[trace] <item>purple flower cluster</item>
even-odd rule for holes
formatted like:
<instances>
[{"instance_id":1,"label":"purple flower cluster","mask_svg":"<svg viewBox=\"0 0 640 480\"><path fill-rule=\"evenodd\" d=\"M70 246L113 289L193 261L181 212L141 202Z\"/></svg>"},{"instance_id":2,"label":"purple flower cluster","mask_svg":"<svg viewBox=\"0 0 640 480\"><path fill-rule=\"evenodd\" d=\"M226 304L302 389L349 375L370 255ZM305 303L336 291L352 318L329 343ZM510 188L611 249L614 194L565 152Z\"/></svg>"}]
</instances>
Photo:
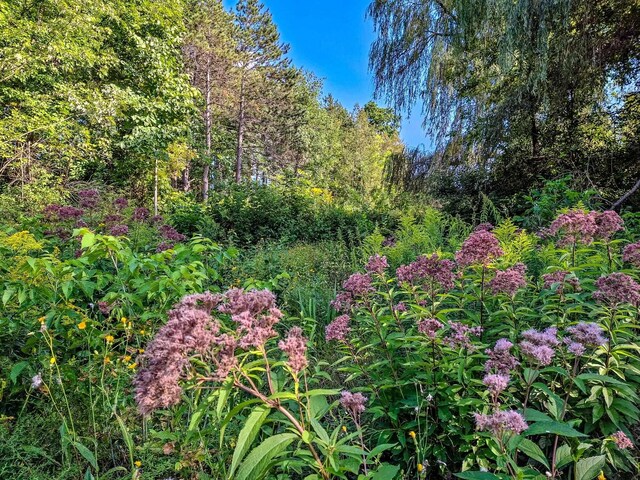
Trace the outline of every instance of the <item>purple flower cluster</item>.
<instances>
[{"instance_id":1,"label":"purple flower cluster","mask_svg":"<svg viewBox=\"0 0 640 480\"><path fill-rule=\"evenodd\" d=\"M435 283L445 290L451 290L454 286L454 275L453 271L455 264L451 261L446 259L442 259L435 253L430 256L422 255L410 264L401 266L397 269L396 274L399 282L405 282L414 285L426 285L433 286Z\"/></svg>"},{"instance_id":2,"label":"purple flower cluster","mask_svg":"<svg viewBox=\"0 0 640 480\"><path fill-rule=\"evenodd\" d=\"M489 285L493 294L503 293L513 297L518 289L526 287L527 282L525 277L526 267L523 263L519 263L514 266L503 271L498 271L493 279L489 283Z\"/></svg>"},{"instance_id":3,"label":"purple flower cluster","mask_svg":"<svg viewBox=\"0 0 640 480\"><path fill-rule=\"evenodd\" d=\"M625 247L623 253L623 261L631 264L640 269L640 242L636 243L630 244Z\"/></svg>"},{"instance_id":4,"label":"purple flower cluster","mask_svg":"<svg viewBox=\"0 0 640 480\"><path fill-rule=\"evenodd\" d=\"M132 217L134 221L142 222L146 220L149 217L150 213L148 209L144 207L139 207L134 210Z\"/></svg>"},{"instance_id":5,"label":"purple flower cluster","mask_svg":"<svg viewBox=\"0 0 640 480\"><path fill-rule=\"evenodd\" d=\"M161 328L140 359L141 368L134 379L135 398L141 413L146 414L158 408L164 408L176 404L180 401L182 391L179 382L189 362L188 357L192 352L206 353L215 341L220 327L212 318L210 313L221 300L220 296L206 293L186 296L169 312L168 322Z\"/></svg>"},{"instance_id":6,"label":"purple flower cluster","mask_svg":"<svg viewBox=\"0 0 640 480\"><path fill-rule=\"evenodd\" d=\"M174 242L181 242L186 240L186 236L179 233L174 227L165 224L159 227L159 231L163 238L169 241Z\"/></svg>"},{"instance_id":7,"label":"purple flower cluster","mask_svg":"<svg viewBox=\"0 0 640 480\"><path fill-rule=\"evenodd\" d=\"M613 440L620 449L626 449L634 447L633 443L629 437L622 431L618 431L611 435Z\"/></svg>"},{"instance_id":8,"label":"purple flower cluster","mask_svg":"<svg viewBox=\"0 0 640 480\"><path fill-rule=\"evenodd\" d=\"M596 228L595 237L604 240L608 240L617 232L624 229L624 220L614 211L609 210L595 215Z\"/></svg>"},{"instance_id":9,"label":"purple flower cluster","mask_svg":"<svg viewBox=\"0 0 640 480\"><path fill-rule=\"evenodd\" d=\"M604 337L602 328L598 325L594 323L581 322L576 325L566 329L570 336L564 339L564 343L568 345L567 350L571 353L577 356L583 355L587 347L594 347L604 345L607 341L606 337Z\"/></svg>"},{"instance_id":10,"label":"purple flower cluster","mask_svg":"<svg viewBox=\"0 0 640 480\"><path fill-rule=\"evenodd\" d=\"M541 366L546 366L550 364L555 354L555 349L560 343L557 337L557 329L554 327L550 327L542 331L531 329L522 333L523 340L519 343L520 350L523 355Z\"/></svg>"},{"instance_id":11,"label":"purple flower cluster","mask_svg":"<svg viewBox=\"0 0 640 480\"><path fill-rule=\"evenodd\" d=\"M123 219L122 215L118 214L110 214L106 216L105 215L104 222L106 224L115 224L120 223L124 220Z\"/></svg>"},{"instance_id":12,"label":"purple flower cluster","mask_svg":"<svg viewBox=\"0 0 640 480\"><path fill-rule=\"evenodd\" d=\"M456 261L462 268L472 265L481 265L485 266L505 254L500 246L499 241L495 235L487 230L479 230L473 232L463 243L462 247L456 254Z\"/></svg>"},{"instance_id":13,"label":"purple flower cluster","mask_svg":"<svg viewBox=\"0 0 640 480\"><path fill-rule=\"evenodd\" d=\"M542 275L543 280L545 289L551 289L554 285L558 285L556 291L559 295L563 294L565 285L569 285L576 291L580 289L580 283L578 279L574 276L572 276L570 272L560 270L558 271Z\"/></svg>"},{"instance_id":14,"label":"purple flower cluster","mask_svg":"<svg viewBox=\"0 0 640 480\"><path fill-rule=\"evenodd\" d=\"M480 224L475 227L474 231L478 232L479 231L486 231L490 232L494 229L494 225L488 222L486 222Z\"/></svg>"},{"instance_id":15,"label":"purple flower cluster","mask_svg":"<svg viewBox=\"0 0 640 480\"><path fill-rule=\"evenodd\" d=\"M502 374L487 374L483 379L483 383L488 389L495 402L497 402L497 397L507 388L510 378L508 375Z\"/></svg>"},{"instance_id":16,"label":"purple flower cluster","mask_svg":"<svg viewBox=\"0 0 640 480\"><path fill-rule=\"evenodd\" d=\"M118 210L122 210L128 207L129 203L127 199L123 197L118 197L114 202L114 204Z\"/></svg>"},{"instance_id":17,"label":"purple flower cluster","mask_svg":"<svg viewBox=\"0 0 640 480\"><path fill-rule=\"evenodd\" d=\"M231 289L225 293L225 302L218 307L219 312L231 315L232 320L237 323L238 345L241 348L255 347L261 349L269 339L277 336L274 326L279 322L283 315L276 306L274 294L267 290L261 290L245 291L241 289Z\"/></svg>"},{"instance_id":18,"label":"purple flower cluster","mask_svg":"<svg viewBox=\"0 0 640 480\"><path fill-rule=\"evenodd\" d=\"M360 414L365 411L365 405L368 399L365 396L358 392L356 393L352 393L348 391L342 391L341 396L340 403L345 410L350 414L356 423L359 423Z\"/></svg>"},{"instance_id":19,"label":"purple flower cluster","mask_svg":"<svg viewBox=\"0 0 640 480\"><path fill-rule=\"evenodd\" d=\"M528 425L520 412L507 410L508 411L497 411L491 415L486 415L475 413L474 416L477 429L483 431L490 431L493 435L500 436L506 432L510 432L515 434L519 434L528 428Z\"/></svg>"},{"instance_id":20,"label":"purple flower cluster","mask_svg":"<svg viewBox=\"0 0 640 480\"><path fill-rule=\"evenodd\" d=\"M99 310L104 316L108 316L110 314L112 307L108 302L104 301L98 301L97 304Z\"/></svg>"},{"instance_id":21,"label":"purple flower cluster","mask_svg":"<svg viewBox=\"0 0 640 480\"><path fill-rule=\"evenodd\" d=\"M434 318L430 318L422 320L418 324L418 331L423 334L427 336L431 340L435 339L439 330L442 329L443 325L441 322Z\"/></svg>"},{"instance_id":22,"label":"purple flower cluster","mask_svg":"<svg viewBox=\"0 0 640 480\"><path fill-rule=\"evenodd\" d=\"M457 322L450 322L450 332L444 340L451 348L469 348L473 347L469 336L481 336L483 329L478 326L474 327L470 327L464 324Z\"/></svg>"},{"instance_id":23,"label":"purple flower cluster","mask_svg":"<svg viewBox=\"0 0 640 480\"><path fill-rule=\"evenodd\" d=\"M394 311L397 313L402 312L406 312L407 310L406 304L403 302L399 302L396 306L395 304Z\"/></svg>"},{"instance_id":24,"label":"purple flower cluster","mask_svg":"<svg viewBox=\"0 0 640 480\"><path fill-rule=\"evenodd\" d=\"M598 226L596 222L597 212L585 212L579 209L573 209L564 214L559 215L551 224L547 232L551 235L560 235L559 246L566 246L575 243L587 244L591 243L598 230Z\"/></svg>"},{"instance_id":25,"label":"purple flower cluster","mask_svg":"<svg viewBox=\"0 0 640 480\"><path fill-rule=\"evenodd\" d=\"M84 190L78 192L78 196L79 200L78 203L81 208L92 209L98 206L100 199L99 192L96 190Z\"/></svg>"},{"instance_id":26,"label":"purple flower cluster","mask_svg":"<svg viewBox=\"0 0 640 480\"><path fill-rule=\"evenodd\" d=\"M368 274L354 273L348 279L344 281L343 286L344 291L338 293L335 298L331 303L331 304L335 310L344 312L348 311L355 304L374 291L371 278Z\"/></svg>"},{"instance_id":27,"label":"purple flower cluster","mask_svg":"<svg viewBox=\"0 0 640 480\"><path fill-rule=\"evenodd\" d=\"M129 229L127 225L115 225L111 227L109 231L110 235L115 236L124 236L128 234Z\"/></svg>"},{"instance_id":28,"label":"purple flower cluster","mask_svg":"<svg viewBox=\"0 0 640 480\"><path fill-rule=\"evenodd\" d=\"M510 351L514 344L505 338L502 338L497 341L493 349L488 349L484 352L490 357L485 363L485 371L488 372L494 371L500 374L507 374L519 365L519 361L510 352Z\"/></svg>"},{"instance_id":29,"label":"purple flower cluster","mask_svg":"<svg viewBox=\"0 0 640 480\"><path fill-rule=\"evenodd\" d=\"M631 276L618 272L616 272L599 278L596 282L596 286L598 290L594 292L593 297L598 301L609 305L614 306L624 303L628 303L634 306L640 306L640 285Z\"/></svg>"},{"instance_id":30,"label":"purple flower cluster","mask_svg":"<svg viewBox=\"0 0 640 480\"><path fill-rule=\"evenodd\" d=\"M366 266L366 271L371 274L382 274L387 267L388 269L388 262L386 256L380 256L379 254L375 254L369 258L368 262Z\"/></svg>"},{"instance_id":31,"label":"purple flower cluster","mask_svg":"<svg viewBox=\"0 0 640 480\"><path fill-rule=\"evenodd\" d=\"M325 337L326 341L337 340L337 341L346 342L347 336L351 330L349 325L350 321L350 317L345 314L337 317L330 323L325 327Z\"/></svg>"},{"instance_id":32,"label":"purple flower cluster","mask_svg":"<svg viewBox=\"0 0 640 480\"><path fill-rule=\"evenodd\" d=\"M84 210L71 206L62 206L54 204L46 206L44 211L46 219L49 221L62 221L66 220L77 219L84 214Z\"/></svg>"},{"instance_id":33,"label":"purple flower cluster","mask_svg":"<svg viewBox=\"0 0 640 480\"><path fill-rule=\"evenodd\" d=\"M287 337L279 342L278 346L288 357L288 364L292 371L296 374L298 373L307 367L308 363L306 355L307 345L306 346L307 341L303 335L300 327L293 327L288 333Z\"/></svg>"}]
</instances>

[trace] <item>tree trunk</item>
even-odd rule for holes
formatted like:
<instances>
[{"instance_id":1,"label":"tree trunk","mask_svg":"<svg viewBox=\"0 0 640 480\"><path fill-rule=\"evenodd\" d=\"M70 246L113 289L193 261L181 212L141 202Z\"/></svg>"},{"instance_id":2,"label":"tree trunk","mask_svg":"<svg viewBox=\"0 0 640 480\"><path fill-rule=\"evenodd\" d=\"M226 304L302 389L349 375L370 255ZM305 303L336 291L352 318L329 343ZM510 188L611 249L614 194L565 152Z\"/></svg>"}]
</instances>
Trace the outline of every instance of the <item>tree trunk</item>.
<instances>
[{"instance_id":1,"label":"tree trunk","mask_svg":"<svg viewBox=\"0 0 640 480\"><path fill-rule=\"evenodd\" d=\"M188 162L185 168L182 173L182 181L183 191L186 193L190 191L190 162Z\"/></svg>"},{"instance_id":2,"label":"tree trunk","mask_svg":"<svg viewBox=\"0 0 640 480\"><path fill-rule=\"evenodd\" d=\"M241 81L240 96L240 101L238 117L237 140L236 160L235 179L236 183L241 183L242 167L243 146L245 123L245 108L244 89L245 81L243 72Z\"/></svg>"},{"instance_id":3,"label":"tree trunk","mask_svg":"<svg viewBox=\"0 0 640 480\"><path fill-rule=\"evenodd\" d=\"M205 87L206 91L205 98L205 142L206 150L205 148L206 162L203 171L203 182L202 191L203 203L207 203L208 199L211 156L211 79L210 56L207 59L207 66L206 83Z\"/></svg>"},{"instance_id":4,"label":"tree trunk","mask_svg":"<svg viewBox=\"0 0 640 480\"><path fill-rule=\"evenodd\" d=\"M158 160L157 155L155 160L154 175L154 195L153 199L154 207L154 215L158 216Z\"/></svg>"}]
</instances>

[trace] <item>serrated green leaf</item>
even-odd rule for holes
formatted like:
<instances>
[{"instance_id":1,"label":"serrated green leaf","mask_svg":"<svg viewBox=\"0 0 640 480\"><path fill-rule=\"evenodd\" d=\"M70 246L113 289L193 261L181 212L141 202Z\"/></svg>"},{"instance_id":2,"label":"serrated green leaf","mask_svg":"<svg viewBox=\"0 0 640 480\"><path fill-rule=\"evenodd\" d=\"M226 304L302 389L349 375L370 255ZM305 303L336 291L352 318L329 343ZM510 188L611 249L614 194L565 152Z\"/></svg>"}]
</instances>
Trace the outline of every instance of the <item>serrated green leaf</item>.
<instances>
[{"instance_id":1,"label":"serrated green leaf","mask_svg":"<svg viewBox=\"0 0 640 480\"><path fill-rule=\"evenodd\" d=\"M599 473L602 469L605 463L606 455L600 455L582 459L577 462L575 466L575 480L593 480Z\"/></svg>"}]
</instances>

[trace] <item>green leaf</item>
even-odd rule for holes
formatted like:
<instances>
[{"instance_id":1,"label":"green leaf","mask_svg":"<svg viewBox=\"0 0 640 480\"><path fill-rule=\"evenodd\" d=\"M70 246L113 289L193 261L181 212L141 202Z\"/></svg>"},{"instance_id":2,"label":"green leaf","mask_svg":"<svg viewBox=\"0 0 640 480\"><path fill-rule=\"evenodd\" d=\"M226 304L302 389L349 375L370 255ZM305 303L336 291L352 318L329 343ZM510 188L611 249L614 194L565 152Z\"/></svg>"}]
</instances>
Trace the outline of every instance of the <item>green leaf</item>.
<instances>
[{"instance_id":1,"label":"green leaf","mask_svg":"<svg viewBox=\"0 0 640 480\"><path fill-rule=\"evenodd\" d=\"M94 233L90 232L88 232L83 235L81 242L81 247L82 249L86 249L94 245L96 237Z\"/></svg>"},{"instance_id":2,"label":"green leaf","mask_svg":"<svg viewBox=\"0 0 640 480\"><path fill-rule=\"evenodd\" d=\"M575 466L575 480L593 480L599 473L602 469L605 463L605 455L600 455L582 459L577 462Z\"/></svg>"},{"instance_id":3,"label":"green leaf","mask_svg":"<svg viewBox=\"0 0 640 480\"><path fill-rule=\"evenodd\" d=\"M22 361L17 363L12 367L12 368L9 376L13 383L14 384L16 384L17 380L18 377L23 370L28 366L28 362L26 361Z\"/></svg>"},{"instance_id":4,"label":"green leaf","mask_svg":"<svg viewBox=\"0 0 640 480\"><path fill-rule=\"evenodd\" d=\"M523 438L519 444L517 448L526 455L532 459L537 461L544 465L547 469L551 469L550 468L548 461L545 455L539 446L535 443L528 439Z\"/></svg>"},{"instance_id":5,"label":"green leaf","mask_svg":"<svg viewBox=\"0 0 640 480\"><path fill-rule=\"evenodd\" d=\"M553 434L565 437L569 437L573 438L578 437L585 437L586 435L574 429L569 424L553 421L543 421L532 424L524 433L525 436L548 434Z\"/></svg>"},{"instance_id":6,"label":"green leaf","mask_svg":"<svg viewBox=\"0 0 640 480\"><path fill-rule=\"evenodd\" d=\"M505 480L509 477L502 475L497 475L492 473L479 471L468 471L455 474L456 477L466 480Z\"/></svg>"},{"instance_id":7,"label":"green leaf","mask_svg":"<svg viewBox=\"0 0 640 480\"><path fill-rule=\"evenodd\" d=\"M6 288L3 293L2 299L2 303L6 306L10 298L12 297L16 290L12 288Z\"/></svg>"},{"instance_id":8,"label":"green leaf","mask_svg":"<svg viewBox=\"0 0 640 480\"><path fill-rule=\"evenodd\" d=\"M372 480L393 480L396 476L401 467L384 463L378 468L376 472L372 478Z\"/></svg>"},{"instance_id":9,"label":"green leaf","mask_svg":"<svg viewBox=\"0 0 640 480\"><path fill-rule=\"evenodd\" d=\"M81 443L76 441L71 441L72 444L77 450L81 455L81 456L85 458L95 470L98 470L98 467L96 459L93 453L85 446Z\"/></svg>"},{"instance_id":10,"label":"green leaf","mask_svg":"<svg viewBox=\"0 0 640 480\"><path fill-rule=\"evenodd\" d=\"M233 456L229 472L229 477L232 477L244 456L257 436L264 421L267 417L271 409L262 404L253 409L246 421L244 426L239 434L237 444Z\"/></svg>"},{"instance_id":11,"label":"green leaf","mask_svg":"<svg viewBox=\"0 0 640 480\"><path fill-rule=\"evenodd\" d=\"M564 444L559 447L556 452L556 469L560 469L572 462L571 447L570 449L569 445Z\"/></svg>"},{"instance_id":12,"label":"green leaf","mask_svg":"<svg viewBox=\"0 0 640 480\"><path fill-rule=\"evenodd\" d=\"M259 480L267 473L271 462L275 457L286 449L298 436L292 433L283 433L268 438L249 453L243 462L240 466L236 475L235 480Z\"/></svg>"}]
</instances>

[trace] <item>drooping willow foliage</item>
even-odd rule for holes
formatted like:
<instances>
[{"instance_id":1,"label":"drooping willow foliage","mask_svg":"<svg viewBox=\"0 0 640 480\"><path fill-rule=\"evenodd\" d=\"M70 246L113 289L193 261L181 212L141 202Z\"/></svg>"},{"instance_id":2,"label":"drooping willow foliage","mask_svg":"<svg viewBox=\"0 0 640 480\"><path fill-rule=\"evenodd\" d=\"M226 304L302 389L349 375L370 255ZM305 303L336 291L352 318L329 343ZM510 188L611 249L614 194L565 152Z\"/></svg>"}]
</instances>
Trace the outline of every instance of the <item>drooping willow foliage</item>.
<instances>
[{"instance_id":1,"label":"drooping willow foliage","mask_svg":"<svg viewBox=\"0 0 640 480\"><path fill-rule=\"evenodd\" d=\"M589 130L596 124L616 128L611 106L614 91L621 95L618 106L636 94L639 79L637 39L640 35L640 6L631 0L374 0L368 9L378 36L371 49L370 63L375 76L377 94L389 100L400 111L422 104L424 124L437 141L433 165L491 165L499 173L500 168L521 173L524 184L541 175L550 176L562 171L587 169L585 175L606 175L604 163L588 162L586 150L595 133ZM640 171L624 171L632 178ZM632 141L636 141L636 127Z\"/></svg>"}]
</instances>

